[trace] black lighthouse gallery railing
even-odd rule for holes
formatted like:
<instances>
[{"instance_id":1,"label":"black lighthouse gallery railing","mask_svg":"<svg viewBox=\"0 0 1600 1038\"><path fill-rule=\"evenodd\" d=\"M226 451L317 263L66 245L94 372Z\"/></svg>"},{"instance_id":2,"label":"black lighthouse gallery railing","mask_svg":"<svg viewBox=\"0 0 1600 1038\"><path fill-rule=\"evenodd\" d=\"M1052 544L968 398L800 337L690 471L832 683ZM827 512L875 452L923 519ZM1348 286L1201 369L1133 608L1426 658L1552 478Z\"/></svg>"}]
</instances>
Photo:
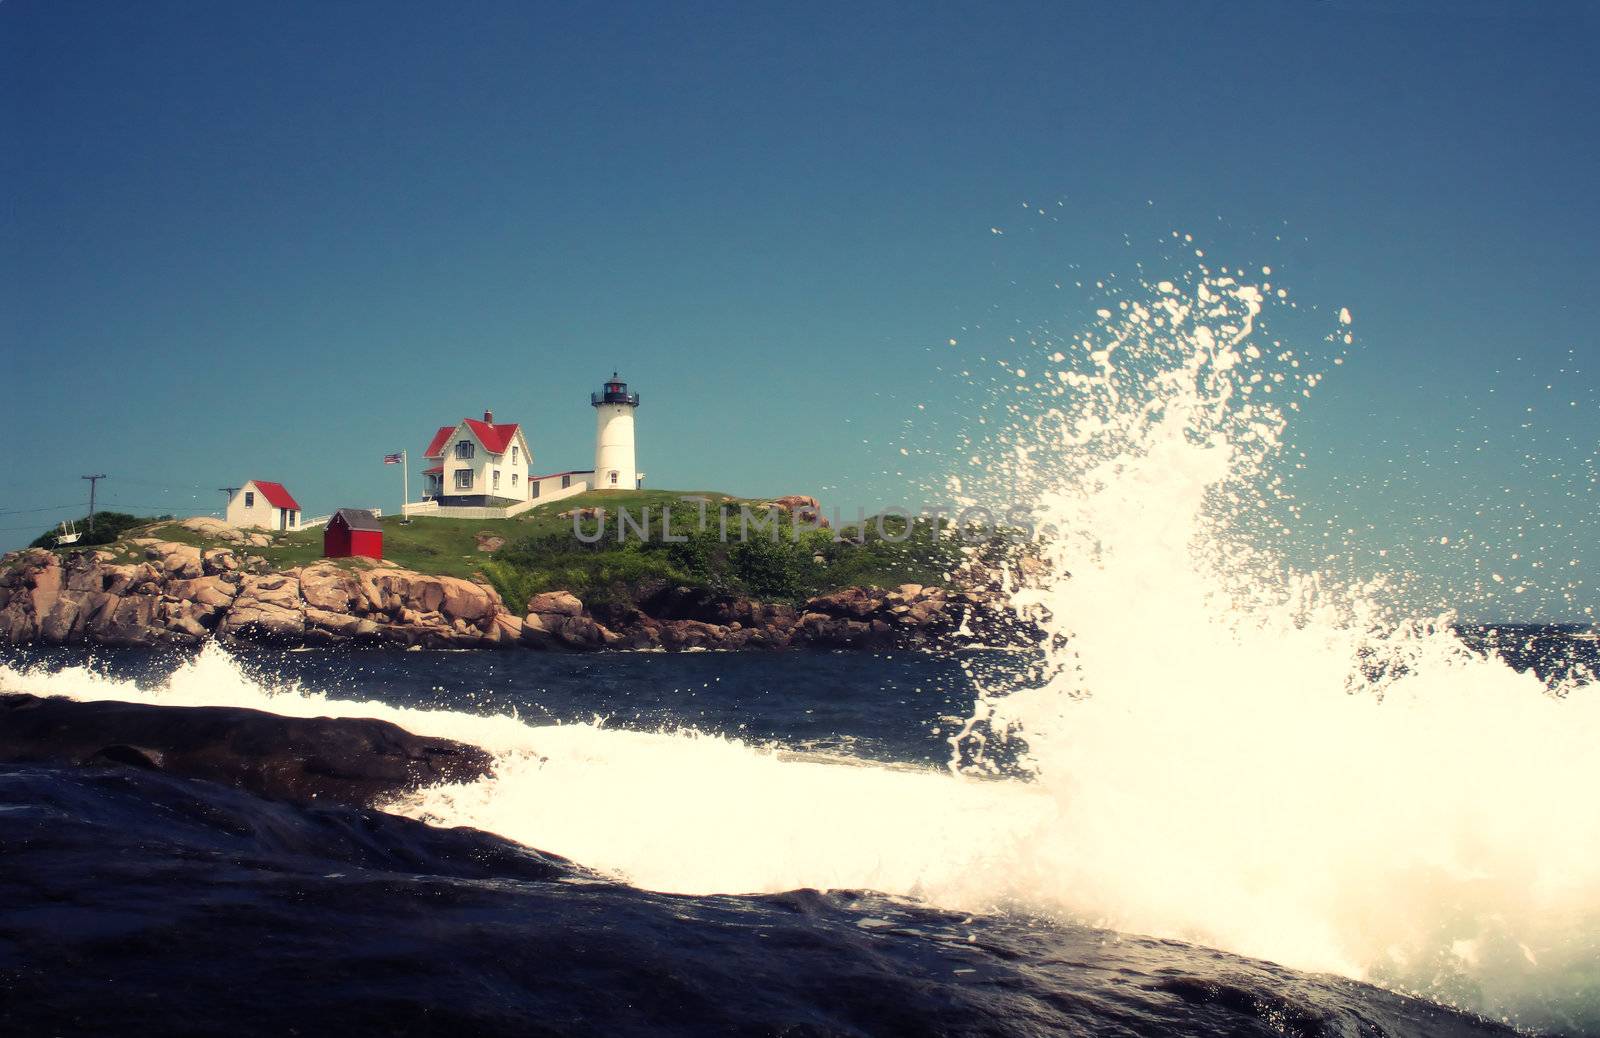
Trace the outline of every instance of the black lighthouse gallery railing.
<instances>
[{"instance_id":1,"label":"black lighthouse gallery railing","mask_svg":"<svg viewBox=\"0 0 1600 1038\"><path fill-rule=\"evenodd\" d=\"M591 405L596 407L606 404L625 404L639 406L640 396L638 392L629 392L625 383L607 383L602 391L591 393Z\"/></svg>"}]
</instances>

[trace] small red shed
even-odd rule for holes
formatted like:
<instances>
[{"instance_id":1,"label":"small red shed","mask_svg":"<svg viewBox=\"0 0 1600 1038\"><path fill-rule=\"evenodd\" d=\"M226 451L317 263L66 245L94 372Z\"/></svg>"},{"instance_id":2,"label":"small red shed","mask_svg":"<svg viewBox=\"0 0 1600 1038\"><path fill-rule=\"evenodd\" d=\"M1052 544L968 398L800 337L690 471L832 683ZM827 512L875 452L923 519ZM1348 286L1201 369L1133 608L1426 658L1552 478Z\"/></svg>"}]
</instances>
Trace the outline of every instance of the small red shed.
<instances>
[{"instance_id":1,"label":"small red shed","mask_svg":"<svg viewBox=\"0 0 1600 1038\"><path fill-rule=\"evenodd\" d=\"M336 511L327 523L324 533L324 557L335 558L358 556L382 560L383 531L380 523L370 510L344 508Z\"/></svg>"}]
</instances>

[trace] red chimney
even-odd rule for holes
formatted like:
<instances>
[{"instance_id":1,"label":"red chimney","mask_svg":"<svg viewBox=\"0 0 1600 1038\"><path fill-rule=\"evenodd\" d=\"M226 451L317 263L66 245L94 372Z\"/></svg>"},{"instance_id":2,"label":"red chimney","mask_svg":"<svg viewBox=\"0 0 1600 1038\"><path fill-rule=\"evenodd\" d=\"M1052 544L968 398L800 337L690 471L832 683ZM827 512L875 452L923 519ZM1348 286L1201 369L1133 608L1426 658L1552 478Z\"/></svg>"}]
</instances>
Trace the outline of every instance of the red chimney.
<instances>
[{"instance_id":1,"label":"red chimney","mask_svg":"<svg viewBox=\"0 0 1600 1038\"><path fill-rule=\"evenodd\" d=\"M487 424L493 424L493 412L487 409L484 413L483 421Z\"/></svg>"}]
</instances>

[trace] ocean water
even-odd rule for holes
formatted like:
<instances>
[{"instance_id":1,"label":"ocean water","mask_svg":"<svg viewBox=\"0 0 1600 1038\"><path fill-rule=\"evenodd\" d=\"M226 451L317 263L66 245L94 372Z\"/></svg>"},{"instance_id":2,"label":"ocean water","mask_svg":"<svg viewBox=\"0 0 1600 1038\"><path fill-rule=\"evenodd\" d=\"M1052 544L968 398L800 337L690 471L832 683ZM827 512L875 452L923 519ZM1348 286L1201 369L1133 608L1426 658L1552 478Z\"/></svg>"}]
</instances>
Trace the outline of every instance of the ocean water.
<instances>
[{"instance_id":1,"label":"ocean water","mask_svg":"<svg viewBox=\"0 0 1600 1038\"><path fill-rule=\"evenodd\" d=\"M942 489L957 504L1027 502L1041 532L1030 559L1003 575L1014 604L1054 634L1041 655L782 655L292 654L235 659L216 646L177 662L111 653L90 666L66 653L0 670L0 686L83 697L249 706L286 713L374 716L485 747L498 758L493 778L423 790L387 808L432 827L291 812L257 820L236 798L184 813L157 780L9 769L1 824L30 837L8 902L6 980L36 1008L136 989L175 1011L268 1004L273 1027L296 1019L296 977L332 977L314 1008L327 1019L443 1029L688 1033L1479 1034L1507 1026L1574 1035L1600 1031L1600 708L1592 643L1521 631L1486 655L1481 631L1458 637L1449 616L1404 609L1406 574L1305 568L1284 549L1300 517L1280 478L1294 412L1320 380L1269 328L1286 293L1263 276L1203 268L1109 298L1091 327L1036 344L1007 406ZM28 912L27 890L56 902L137 896L160 909ZM564 861L435 843L468 826ZM257 1001L230 983L226 935L210 928L211 911L226 919ZM1327 335L1348 343L1354 318L1339 310Z\"/></svg>"}]
</instances>

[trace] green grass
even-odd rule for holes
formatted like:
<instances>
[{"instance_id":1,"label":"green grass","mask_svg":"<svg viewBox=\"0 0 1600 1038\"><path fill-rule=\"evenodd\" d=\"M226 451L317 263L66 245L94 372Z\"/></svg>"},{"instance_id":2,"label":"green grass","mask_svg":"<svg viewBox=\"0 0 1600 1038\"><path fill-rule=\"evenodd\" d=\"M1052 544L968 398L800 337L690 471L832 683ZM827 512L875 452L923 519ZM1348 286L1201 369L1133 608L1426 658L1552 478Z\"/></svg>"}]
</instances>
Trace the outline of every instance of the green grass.
<instances>
[{"instance_id":1,"label":"green grass","mask_svg":"<svg viewBox=\"0 0 1600 1038\"><path fill-rule=\"evenodd\" d=\"M710 492L655 491L637 492L603 491L588 493L536 508L517 520L526 532L496 553L486 571L509 603L521 602L536 592L560 589L573 591L588 602L630 603L653 586L669 583L774 601L798 602L816 594L866 582L891 587L904 583L943 584L962 558L956 544L936 537L932 525L919 523L908 540L898 543L881 537L870 523L864 540L836 541L830 532L810 530L781 516L775 533L752 526L742 538L740 505L757 506L765 502ZM588 545L574 535L572 520L558 517L574 508L607 507L608 519L602 539ZM630 526L625 542L618 542L615 506L625 507L640 524L649 509L649 541L642 541ZM683 542L667 542L662 535L662 507L672 506L671 532ZM697 503L681 500L688 495L710 498L703 517ZM887 531L897 538L904 530L904 521L890 519ZM599 532L593 522L580 526L587 535Z\"/></svg>"},{"instance_id":2,"label":"green grass","mask_svg":"<svg viewBox=\"0 0 1600 1038\"><path fill-rule=\"evenodd\" d=\"M435 518L415 519L402 525L398 516L382 517L385 563L428 573L469 578L481 577L490 553L478 551L476 536L481 531L510 538L514 533L506 521ZM119 562L143 558L142 548L129 542L130 537L148 537L204 548L230 548L238 554L258 556L274 569L287 569L322 561L353 567L367 564L359 560L323 560L323 527L289 532L264 531L272 543L264 547L236 544L197 533L174 522L157 522L125 531L123 540L99 548L112 552Z\"/></svg>"},{"instance_id":3,"label":"green grass","mask_svg":"<svg viewBox=\"0 0 1600 1038\"><path fill-rule=\"evenodd\" d=\"M671 510L672 527L675 533L690 530L699 520L699 506L697 502L683 501L685 497L707 498L706 513L709 522L716 522L717 507L727 504L736 512L741 503L755 508L767 499L738 498L715 491L637 490L597 490L538 505L509 521L518 529L518 536L572 535L573 520L559 518L563 514L578 509L595 507L607 509L608 515L624 507L635 520L642 520L644 511L648 510L653 534L658 529L664 507ZM616 541L615 521L608 521L606 533L608 540Z\"/></svg>"},{"instance_id":4,"label":"green grass","mask_svg":"<svg viewBox=\"0 0 1600 1038\"><path fill-rule=\"evenodd\" d=\"M384 534L383 553L386 564L433 574L471 578L480 575L489 553L478 551L476 537L480 531L505 536L500 530L510 524L503 520L473 520L452 518L416 517L404 523L399 516L385 516L380 519ZM273 546L256 551L279 569L322 560L323 528L318 528L275 535ZM345 560L346 565L362 564Z\"/></svg>"}]
</instances>

